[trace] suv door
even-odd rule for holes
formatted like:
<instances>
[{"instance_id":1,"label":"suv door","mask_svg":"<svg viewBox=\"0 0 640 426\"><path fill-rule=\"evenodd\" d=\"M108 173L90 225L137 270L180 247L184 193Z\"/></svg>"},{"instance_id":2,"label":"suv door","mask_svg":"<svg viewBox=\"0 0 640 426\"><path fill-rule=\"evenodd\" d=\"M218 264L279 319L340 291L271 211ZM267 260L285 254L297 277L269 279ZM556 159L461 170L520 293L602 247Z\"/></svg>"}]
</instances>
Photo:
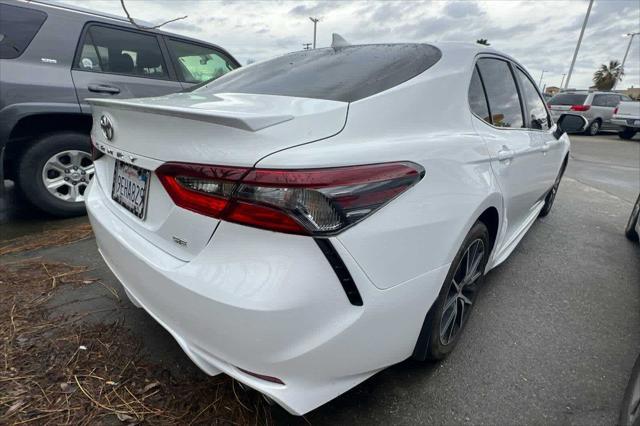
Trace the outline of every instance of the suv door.
<instances>
[{"instance_id":1,"label":"suv door","mask_svg":"<svg viewBox=\"0 0 640 426\"><path fill-rule=\"evenodd\" d=\"M526 117L526 125L529 130L529 135L532 145L541 149L538 158L538 168L537 172L539 187L537 191L542 198L554 184L567 151L563 139L559 140L554 136L551 127L551 120L543 99L535 84L523 70L516 66L515 71L517 77Z\"/></svg>"},{"instance_id":2,"label":"suv door","mask_svg":"<svg viewBox=\"0 0 640 426\"><path fill-rule=\"evenodd\" d=\"M535 206L540 197L539 169L540 147L533 143L525 126L522 105L510 63L505 60L491 57L481 57L477 62L472 78L469 96L471 108L475 116L474 127L487 144L493 170L503 193L504 213L507 220L505 237L508 244L516 239L531 221ZM473 99L486 98L489 114L484 113L474 105L479 103Z\"/></svg>"},{"instance_id":3,"label":"suv door","mask_svg":"<svg viewBox=\"0 0 640 426\"><path fill-rule=\"evenodd\" d=\"M91 112L90 108L84 99L106 97L124 98L158 96L183 90L181 84L171 78L171 74L161 50L159 35L102 24L92 23L87 26L83 32L72 70L72 77L83 112Z\"/></svg>"},{"instance_id":4,"label":"suv door","mask_svg":"<svg viewBox=\"0 0 640 426\"><path fill-rule=\"evenodd\" d=\"M617 130L618 126L614 125L611 121L613 114L613 112L622 99L621 95L615 94L608 94L605 101L606 103L606 108L603 113L603 128L608 129L613 129Z\"/></svg>"},{"instance_id":5,"label":"suv door","mask_svg":"<svg viewBox=\"0 0 640 426\"><path fill-rule=\"evenodd\" d=\"M611 95L607 94L594 94L593 99L591 104L590 113L588 119L592 122L597 119L600 119L601 128L604 127L610 126L610 122L613 112L614 107L610 107L611 99Z\"/></svg>"},{"instance_id":6,"label":"suv door","mask_svg":"<svg viewBox=\"0 0 640 426\"><path fill-rule=\"evenodd\" d=\"M241 66L232 57L211 46L187 41L171 37L165 38L179 82L180 81L186 89L200 83L217 78Z\"/></svg>"}]
</instances>

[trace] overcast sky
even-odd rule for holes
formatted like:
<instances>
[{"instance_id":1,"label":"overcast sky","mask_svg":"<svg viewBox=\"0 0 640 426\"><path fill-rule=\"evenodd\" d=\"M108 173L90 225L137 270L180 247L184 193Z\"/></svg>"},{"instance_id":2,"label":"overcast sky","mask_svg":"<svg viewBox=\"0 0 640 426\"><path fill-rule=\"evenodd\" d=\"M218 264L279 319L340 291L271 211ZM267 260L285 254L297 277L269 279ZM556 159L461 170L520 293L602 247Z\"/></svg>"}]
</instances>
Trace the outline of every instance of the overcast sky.
<instances>
[{"instance_id":1,"label":"overcast sky","mask_svg":"<svg viewBox=\"0 0 640 426\"><path fill-rule=\"evenodd\" d=\"M187 19L167 25L164 29L219 44L227 49L244 65L250 60L260 60L301 49L303 43L313 42L313 25L307 17L318 17L318 47L329 46L332 32L337 32L352 43L462 41L474 42L479 38L487 38L494 48L515 56L537 80L545 69L543 84L559 86L563 73L567 73L589 0L553 1L538 0L524 1L392 1L228 1L200 0L126 0L127 7L134 17L156 24L181 15L188 15ZM570 87L583 88L590 86L593 73L599 65L613 59L622 60L629 40L624 34L640 31L640 0L595 0L571 82ZM626 75L617 88L640 87L640 36L635 36L626 64ZM57 0L117 15L123 15L119 0Z\"/></svg>"}]
</instances>

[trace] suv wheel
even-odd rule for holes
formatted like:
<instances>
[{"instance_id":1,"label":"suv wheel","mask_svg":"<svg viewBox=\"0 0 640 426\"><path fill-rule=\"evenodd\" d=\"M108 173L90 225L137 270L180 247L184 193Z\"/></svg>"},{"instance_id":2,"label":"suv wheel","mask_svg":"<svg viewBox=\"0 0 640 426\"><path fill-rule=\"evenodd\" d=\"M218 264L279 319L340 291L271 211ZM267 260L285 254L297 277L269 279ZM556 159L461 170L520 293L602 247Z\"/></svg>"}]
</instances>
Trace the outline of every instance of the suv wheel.
<instances>
[{"instance_id":1,"label":"suv wheel","mask_svg":"<svg viewBox=\"0 0 640 426\"><path fill-rule=\"evenodd\" d=\"M62 217L76 216L85 214L84 193L90 180L93 176L94 170L90 152L90 141L87 135L74 132L61 132L43 136L32 145L24 154L21 159L18 170L18 183L25 198L38 208L51 214Z\"/></svg>"},{"instance_id":2,"label":"suv wheel","mask_svg":"<svg viewBox=\"0 0 640 426\"><path fill-rule=\"evenodd\" d=\"M595 136L599 133L601 125L599 119L595 119L587 129L586 131L587 135L591 136Z\"/></svg>"},{"instance_id":3,"label":"suv wheel","mask_svg":"<svg viewBox=\"0 0 640 426\"><path fill-rule=\"evenodd\" d=\"M622 139L629 140L633 138L637 131L634 129L630 127L624 127L623 131L618 132L618 136Z\"/></svg>"}]
</instances>

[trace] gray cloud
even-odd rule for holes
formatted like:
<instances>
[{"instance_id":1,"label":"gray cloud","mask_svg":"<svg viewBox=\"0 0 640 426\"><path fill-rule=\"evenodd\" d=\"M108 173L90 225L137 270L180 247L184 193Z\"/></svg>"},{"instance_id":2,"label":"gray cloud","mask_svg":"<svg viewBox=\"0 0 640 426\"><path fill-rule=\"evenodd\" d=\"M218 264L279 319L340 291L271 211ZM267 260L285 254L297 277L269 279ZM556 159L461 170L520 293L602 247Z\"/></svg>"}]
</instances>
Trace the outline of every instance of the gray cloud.
<instances>
[{"instance_id":1,"label":"gray cloud","mask_svg":"<svg viewBox=\"0 0 640 426\"><path fill-rule=\"evenodd\" d=\"M473 16L475 17L480 16L484 13L480 8L477 3L470 2L466 1L457 1L453 2L447 3L444 9L444 13L449 16L453 18L461 18L469 16Z\"/></svg>"}]
</instances>

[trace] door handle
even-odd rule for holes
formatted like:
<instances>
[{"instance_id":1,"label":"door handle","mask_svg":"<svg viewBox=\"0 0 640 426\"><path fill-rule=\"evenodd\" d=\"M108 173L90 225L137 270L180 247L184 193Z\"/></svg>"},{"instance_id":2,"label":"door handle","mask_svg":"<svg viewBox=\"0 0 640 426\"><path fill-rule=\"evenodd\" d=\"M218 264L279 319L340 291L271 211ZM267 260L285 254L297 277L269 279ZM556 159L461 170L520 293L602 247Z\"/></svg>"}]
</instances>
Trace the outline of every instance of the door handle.
<instances>
[{"instance_id":1,"label":"door handle","mask_svg":"<svg viewBox=\"0 0 640 426\"><path fill-rule=\"evenodd\" d=\"M88 87L89 92L101 93L105 93L114 95L120 93L120 89L116 87L107 85L96 84L92 84L88 85Z\"/></svg>"},{"instance_id":2,"label":"door handle","mask_svg":"<svg viewBox=\"0 0 640 426\"><path fill-rule=\"evenodd\" d=\"M514 151L505 146L504 145L500 151L498 151L497 156L499 161L505 161L512 160L514 157Z\"/></svg>"}]
</instances>

